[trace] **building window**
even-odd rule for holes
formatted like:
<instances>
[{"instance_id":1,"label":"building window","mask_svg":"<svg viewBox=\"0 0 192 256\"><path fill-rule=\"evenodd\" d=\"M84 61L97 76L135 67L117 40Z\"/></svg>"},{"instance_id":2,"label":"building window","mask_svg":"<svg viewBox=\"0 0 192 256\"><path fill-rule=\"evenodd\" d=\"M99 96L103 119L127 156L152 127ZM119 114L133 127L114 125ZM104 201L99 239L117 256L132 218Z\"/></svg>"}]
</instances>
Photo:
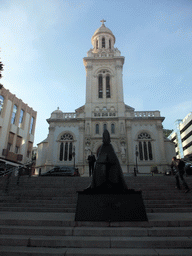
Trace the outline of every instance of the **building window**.
<instances>
[{"instance_id":1,"label":"building window","mask_svg":"<svg viewBox=\"0 0 192 256\"><path fill-rule=\"evenodd\" d=\"M12 114L11 123L14 124L15 122L17 110L17 105L14 105Z\"/></svg>"},{"instance_id":2,"label":"building window","mask_svg":"<svg viewBox=\"0 0 192 256\"><path fill-rule=\"evenodd\" d=\"M103 127L103 133L107 128L107 124L104 124Z\"/></svg>"},{"instance_id":3,"label":"building window","mask_svg":"<svg viewBox=\"0 0 192 256\"><path fill-rule=\"evenodd\" d=\"M138 135L139 145L139 159L142 161L146 161L153 160L152 146L151 141L151 136L147 133L142 133Z\"/></svg>"},{"instance_id":4,"label":"building window","mask_svg":"<svg viewBox=\"0 0 192 256\"><path fill-rule=\"evenodd\" d=\"M110 76L107 76L106 79L106 98L110 98L111 97L110 94Z\"/></svg>"},{"instance_id":5,"label":"building window","mask_svg":"<svg viewBox=\"0 0 192 256\"><path fill-rule=\"evenodd\" d=\"M109 49L111 49L111 39L109 39Z\"/></svg>"},{"instance_id":6,"label":"building window","mask_svg":"<svg viewBox=\"0 0 192 256\"><path fill-rule=\"evenodd\" d=\"M98 134L99 134L99 124L96 124L96 128L95 133Z\"/></svg>"},{"instance_id":7,"label":"building window","mask_svg":"<svg viewBox=\"0 0 192 256\"><path fill-rule=\"evenodd\" d=\"M15 148L15 153L18 154L19 152L19 147L17 145Z\"/></svg>"},{"instance_id":8,"label":"building window","mask_svg":"<svg viewBox=\"0 0 192 256\"><path fill-rule=\"evenodd\" d=\"M102 75L99 75L98 82L98 87L99 93L98 91L99 96L98 94L99 98L103 98L103 82Z\"/></svg>"},{"instance_id":9,"label":"building window","mask_svg":"<svg viewBox=\"0 0 192 256\"><path fill-rule=\"evenodd\" d=\"M11 149L12 144L8 142L7 148L9 152Z\"/></svg>"},{"instance_id":10,"label":"building window","mask_svg":"<svg viewBox=\"0 0 192 256\"><path fill-rule=\"evenodd\" d=\"M32 134L34 122L34 117L31 117L30 129L29 133Z\"/></svg>"},{"instance_id":11,"label":"building window","mask_svg":"<svg viewBox=\"0 0 192 256\"><path fill-rule=\"evenodd\" d=\"M73 153L73 146L74 140L72 135L68 133L65 133L65 134L61 136L60 141L60 145L59 160L62 161L72 161Z\"/></svg>"},{"instance_id":12,"label":"building window","mask_svg":"<svg viewBox=\"0 0 192 256\"><path fill-rule=\"evenodd\" d=\"M98 49L98 40L96 40L96 49Z\"/></svg>"},{"instance_id":13,"label":"building window","mask_svg":"<svg viewBox=\"0 0 192 256\"><path fill-rule=\"evenodd\" d=\"M8 143L7 148L9 151L13 148L12 147L14 140L15 134L10 132L8 138Z\"/></svg>"},{"instance_id":14,"label":"building window","mask_svg":"<svg viewBox=\"0 0 192 256\"><path fill-rule=\"evenodd\" d=\"M113 124L111 124L111 134L115 134L115 125Z\"/></svg>"},{"instance_id":15,"label":"building window","mask_svg":"<svg viewBox=\"0 0 192 256\"><path fill-rule=\"evenodd\" d=\"M0 113L1 115L3 108L4 98L1 94L0 96Z\"/></svg>"},{"instance_id":16,"label":"building window","mask_svg":"<svg viewBox=\"0 0 192 256\"><path fill-rule=\"evenodd\" d=\"M15 149L15 153L18 154L19 154L20 149L22 141L22 137L18 136L17 136Z\"/></svg>"},{"instance_id":17,"label":"building window","mask_svg":"<svg viewBox=\"0 0 192 256\"><path fill-rule=\"evenodd\" d=\"M102 48L105 48L105 38L103 36L102 41Z\"/></svg>"},{"instance_id":18,"label":"building window","mask_svg":"<svg viewBox=\"0 0 192 256\"><path fill-rule=\"evenodd\" d=\"M24 110L22 108L20 112L19 124L19 128L21 128L23 123Z\"/></svg>"}]
</instances>

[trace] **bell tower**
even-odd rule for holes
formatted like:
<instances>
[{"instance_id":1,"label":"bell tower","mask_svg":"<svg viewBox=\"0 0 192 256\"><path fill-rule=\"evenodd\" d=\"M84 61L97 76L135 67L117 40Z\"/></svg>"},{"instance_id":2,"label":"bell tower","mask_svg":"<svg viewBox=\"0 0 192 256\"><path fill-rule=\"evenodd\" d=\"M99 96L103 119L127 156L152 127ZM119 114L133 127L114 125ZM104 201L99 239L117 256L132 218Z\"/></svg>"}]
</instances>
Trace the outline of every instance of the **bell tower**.
<instances>
[{"instance_id":1,"label":"bell tower","mask_svg":"<svg viewBox=\"0 0 192 256\"><path fill-rule=\"evenodd\" d=\"M124 61L124 57L123 57L118 49L114 47L115 43L115 37L110 29L105 26L105 20L101 20L101 27L96 30L91 39L91 42L93 46L88 52L86 57L83 60L85 66L86 72L86 95L85 112L87 118L92 118L97 116L103 109L107 109L106 113L113 115L117 117L125 117L125 107L123 93L123 87L122 74Z\"/></svg>"}]
</instances>

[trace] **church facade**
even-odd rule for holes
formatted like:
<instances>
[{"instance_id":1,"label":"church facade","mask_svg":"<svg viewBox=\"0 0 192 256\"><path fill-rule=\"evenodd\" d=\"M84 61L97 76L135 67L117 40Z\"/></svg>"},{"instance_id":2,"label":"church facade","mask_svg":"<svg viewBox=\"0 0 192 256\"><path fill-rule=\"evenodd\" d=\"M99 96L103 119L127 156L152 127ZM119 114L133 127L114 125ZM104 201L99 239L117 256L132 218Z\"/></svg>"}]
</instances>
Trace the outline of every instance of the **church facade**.
<instances>
[{"instance_id":1,"label":"church facade","mask_svg":"<svg viewBox=\"0 0 192 256\"><path fill-rule=\"evenodd\" d=\"M101 27L97 29L93 35L91 40L93 48L88 51L87 56L83 60L86 72L86 101L84 105L71 113L65 113L58 109L52 112L50 117L47 121L49 125L49 133L47 138L38 145L36 165L37 170L41 168L42 173L49 170L55 166L75 166L79 168L81 175L88 174L88 155L92 152L97 157L102 141L102 135L105 128L109 131L111 138L111 142L122 167L124 173L133 173L135 167L141 173L149 173L154 168L158 168L158 172L163 172L167 169L172 157L175 153L174 144L169 140L164 137L162 123L165 118L161 116L159 111L135 111L133 107L124 104L123 83L122 78L124 59L119 50L114 47L115 43L115 37L110 29L106 27L103 19Z\"/></svg>"}]
</instances>

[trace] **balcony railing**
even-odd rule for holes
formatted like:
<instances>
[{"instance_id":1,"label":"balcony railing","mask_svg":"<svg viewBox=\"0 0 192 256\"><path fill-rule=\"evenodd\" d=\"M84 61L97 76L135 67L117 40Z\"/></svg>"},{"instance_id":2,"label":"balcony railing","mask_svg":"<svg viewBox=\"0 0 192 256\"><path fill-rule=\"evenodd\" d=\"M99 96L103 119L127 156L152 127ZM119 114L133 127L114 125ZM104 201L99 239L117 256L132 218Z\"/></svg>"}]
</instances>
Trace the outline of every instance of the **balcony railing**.
<instances>
[{"instance_id":1,"label":"balcony railing","mask_svg":"<svg viewBox=\"0 0 192 256\"><path fill-rule=\"evenodd\" d=\"M77 117L77 114L74 112L69 112L67 113L53 113L51 116L52 119L56 119L54 118L59 119L73 119Z\"/></svg>"},{"instance_id":2,"label":"balcony railing","mask_svg":"<svg viewBox=\"0 0 192 256\"><path fill-rule=\"evenodd\" d=\"M134 113L135 117L160 117L160 112L158 111L135 111Z\"/></svg>"}]
</instances>

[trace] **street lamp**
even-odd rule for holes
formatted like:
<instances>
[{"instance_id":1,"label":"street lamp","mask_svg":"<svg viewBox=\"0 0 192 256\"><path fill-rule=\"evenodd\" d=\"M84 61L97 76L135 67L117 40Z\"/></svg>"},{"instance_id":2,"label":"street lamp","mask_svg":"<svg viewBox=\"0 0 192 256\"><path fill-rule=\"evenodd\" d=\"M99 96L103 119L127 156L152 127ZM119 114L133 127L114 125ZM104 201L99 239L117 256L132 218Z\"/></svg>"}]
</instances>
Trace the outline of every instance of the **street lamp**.
<instances>
[{"instance_id":1,"label":"street lamp","mask_svg":"<svg viewBox=\"0 0 192 256\"><path fill-rule=\"evenodd\" d=\"M75 145L73 148L73 153L72 153L74 160L74 169L75 167Z\"/></svg>"},{"instance_id":2,"label":"street lamp","mask_svg":"<svg viewBox=\"0 0 192 256\"><path fill-rule=\"evenodd\" d=\"M138 153L138 148L137 144L135 148L136 162L136 171L138 174L138 166L137 159L139 152Z\"/></svg>"}]
</instances>

